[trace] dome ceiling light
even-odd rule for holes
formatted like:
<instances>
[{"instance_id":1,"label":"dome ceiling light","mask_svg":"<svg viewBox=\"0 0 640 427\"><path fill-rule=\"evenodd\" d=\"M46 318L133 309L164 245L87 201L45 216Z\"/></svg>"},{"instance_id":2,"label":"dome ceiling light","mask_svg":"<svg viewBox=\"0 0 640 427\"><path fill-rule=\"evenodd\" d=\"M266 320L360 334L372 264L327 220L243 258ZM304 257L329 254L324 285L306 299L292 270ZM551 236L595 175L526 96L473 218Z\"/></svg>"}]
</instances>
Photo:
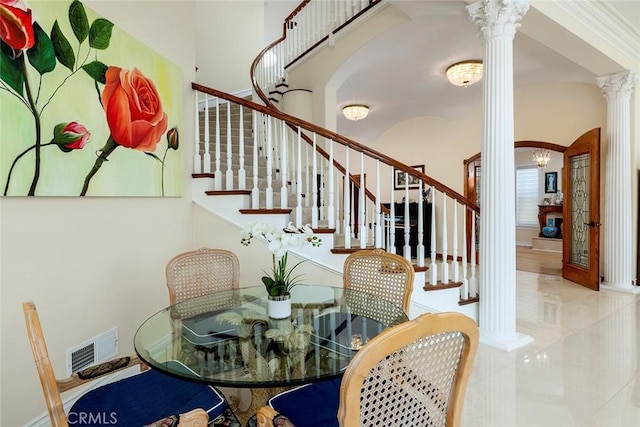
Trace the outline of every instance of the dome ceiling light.
<instances>
[{"instance_id":1,"label":"dome ceiling light","mask_svg":"<svg viewBox=\"0 0 640 427\"><path fill-rule=\"evenodd\" d=\"M479 60L468 60L453 64L447 68L446 73L448 80L454 85L463 87L467 87L481 80L483 73L483 63Z\"/></svg>"},{"instance_id":2,"label":"dome ceiling light","mask_svg":"<svg viewBox=\"0 0 640 427\"><path fill-rule=\"evenodd\" d=\"M369 111L369 107L365 105L359 105L353 104L355 105L348 105L343 108L343 114L348 120L357 121L363 119L368 115Z\"/></svg>"}]
</instances>

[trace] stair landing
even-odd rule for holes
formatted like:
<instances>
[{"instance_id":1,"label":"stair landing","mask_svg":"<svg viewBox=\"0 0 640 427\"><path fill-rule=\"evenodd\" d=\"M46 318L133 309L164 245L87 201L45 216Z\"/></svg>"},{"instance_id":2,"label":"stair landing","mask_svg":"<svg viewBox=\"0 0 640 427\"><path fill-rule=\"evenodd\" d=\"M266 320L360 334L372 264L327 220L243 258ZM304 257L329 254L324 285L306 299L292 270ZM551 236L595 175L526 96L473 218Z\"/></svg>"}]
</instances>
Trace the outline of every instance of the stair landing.
<instances>
[{"instance_id":1,"label":"stair landing","mask_svg":"<svg viewBox=\"0 0 640 427\"><path fill-rule=\"evenodd\" d=\"M562 239L555 238L534 237L532 240L533 250L539 251L562 252Z\"/></svg>"}]
</instances>

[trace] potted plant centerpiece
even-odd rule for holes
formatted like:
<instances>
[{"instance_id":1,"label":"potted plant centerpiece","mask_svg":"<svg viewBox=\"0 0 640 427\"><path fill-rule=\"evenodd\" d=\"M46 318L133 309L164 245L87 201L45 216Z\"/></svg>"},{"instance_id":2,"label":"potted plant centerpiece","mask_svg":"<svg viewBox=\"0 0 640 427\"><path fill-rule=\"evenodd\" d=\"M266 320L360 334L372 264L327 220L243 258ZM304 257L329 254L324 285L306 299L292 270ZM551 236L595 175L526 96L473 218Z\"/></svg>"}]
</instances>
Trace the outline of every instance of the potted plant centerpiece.
<instances>
[{"instance_id":1,"label":"potted plant centerpiece","mask_svg":"<svg viewBox=\"0 0 640 427\"><path fill-rule=\"evenodd\" d=\"M270 317L277 318L285 318L291 315L291 289L299 283L300 275L294 277L293 272L304 260L297 263L289 268L287 264L289 250L296 248L300 249L308 245L316 247L321 245L321 240L314 233L308 224L299 228L294 226L291 222L284 229L280 229L270 224L258 222L251 224L241 232L241 243L246 246L250 244L251 240L256 236L264 238L268 243L269 250L272 254L272 272L262 277L262 281L265 286L268 296L268 312Z\"/></svg>"}]
</instances>

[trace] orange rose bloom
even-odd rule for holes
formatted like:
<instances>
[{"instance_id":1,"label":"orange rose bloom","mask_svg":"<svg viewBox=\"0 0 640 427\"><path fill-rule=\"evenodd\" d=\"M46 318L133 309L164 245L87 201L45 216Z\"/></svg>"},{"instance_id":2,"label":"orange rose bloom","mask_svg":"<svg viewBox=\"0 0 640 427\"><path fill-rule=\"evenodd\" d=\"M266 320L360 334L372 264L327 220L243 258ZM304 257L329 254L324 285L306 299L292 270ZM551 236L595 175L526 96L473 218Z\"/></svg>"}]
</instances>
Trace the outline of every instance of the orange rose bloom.
<instances>
[{"instance_id":1,"label":"orange rose bloom","mask_svg":"<svg viewBox=\"0 0 640 427\"><path fill-rule=\"evenodd\" d=\"M131 71L112 66L106 70L106 84L102 94L102 101L111 135L116 143L125 147L147 152L155 151L157 144L167 129L167 116L164 112L160 98L153 82L146 77L136 67Z\"/></svg>"}]
</instances>

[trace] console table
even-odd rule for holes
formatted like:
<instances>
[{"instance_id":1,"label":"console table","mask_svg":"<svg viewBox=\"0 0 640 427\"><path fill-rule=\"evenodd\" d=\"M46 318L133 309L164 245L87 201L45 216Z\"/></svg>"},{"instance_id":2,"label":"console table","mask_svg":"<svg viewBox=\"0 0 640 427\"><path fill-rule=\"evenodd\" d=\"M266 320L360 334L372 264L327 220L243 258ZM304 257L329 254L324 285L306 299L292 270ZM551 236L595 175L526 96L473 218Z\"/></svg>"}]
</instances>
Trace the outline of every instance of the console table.
<instances>
[{"instance_id":1,"label":"console table","mask_svg":"<svg viewBox=\"0 0 640 427\"><path fill-rule=\"evenodd\" d=\"M539 237L545 237L542 231L547 224L547 215L550 213L558 213L562 214L563 210L563 205L538 205L539 211L538 215L539 223Z\"/></svg>"}]
</instances>

